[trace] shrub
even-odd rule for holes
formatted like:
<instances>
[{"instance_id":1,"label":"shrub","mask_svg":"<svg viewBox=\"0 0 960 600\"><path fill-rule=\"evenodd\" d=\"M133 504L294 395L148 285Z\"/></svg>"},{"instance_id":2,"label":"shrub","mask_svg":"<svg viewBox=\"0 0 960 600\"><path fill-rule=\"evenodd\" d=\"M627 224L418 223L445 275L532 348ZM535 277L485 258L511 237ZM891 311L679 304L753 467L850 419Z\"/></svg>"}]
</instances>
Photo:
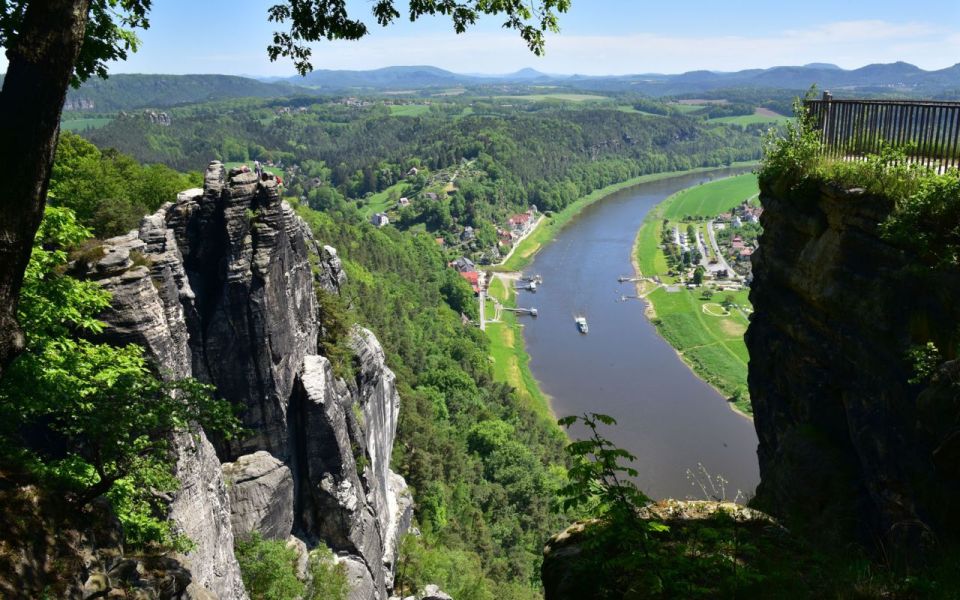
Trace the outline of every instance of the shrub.
<instances>
[{"instance_id":1,"label":"shrub","mask_svg":"<svg viewBox=\"0 0 960 600\"><path fill-rule=\"evenodd\" d=\"M235 543L235 552L240 568L243 582L250 597L260 600L288 600L303 595L306 588L305 584L297 578L296 567L298 556L296 548L288 546L285 540L265 540L258 531Z\"/></svg>"},{"instance_id":2,"label":"shrub","mask_svg":"<svg viewBox=\"0 0 960 600\"><path fill-rule=\"evenodd\" d=\"M350 591L345 564L335 562L332 551L325 546L320 546L310 552L308 566L308 582L304 600L345 600Z\"/></svg>"}]
</instances>

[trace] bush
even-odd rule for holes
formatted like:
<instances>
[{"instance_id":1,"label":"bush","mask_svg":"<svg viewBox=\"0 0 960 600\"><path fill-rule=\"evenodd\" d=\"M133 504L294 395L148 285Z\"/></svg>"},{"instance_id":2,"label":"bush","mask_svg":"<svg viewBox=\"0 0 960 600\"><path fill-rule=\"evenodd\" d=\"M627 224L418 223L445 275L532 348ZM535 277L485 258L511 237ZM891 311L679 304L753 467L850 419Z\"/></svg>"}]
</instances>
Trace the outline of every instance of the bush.
<instances>
[{"instance_id":1,"label":"bush","mask_svg":"<svg viewBox=\"0 0 960 600\"><path fill-rule=\"evenodd\" d=\"M305 584L297 578L296 569L298 554L296 548L288 546L285 540L264 540L259 532L255 532L245 539L238 540L235 545L235 552L240 568L243 582L250 597L259 600L288 600L303 595L306 588Z\"/></svg>"},{"instance_id":2,"label":"bush","mask_svg":"<svg viewBox=\"0 0 960 600\"><path fill-rule=\"evenodd\" d=\"M309 580L303 600L346 600L350 590L345 565L341 563L336 563L332 552L326 546L320 546L309 553L308 574Z\"/></svg>"}]
</instances>

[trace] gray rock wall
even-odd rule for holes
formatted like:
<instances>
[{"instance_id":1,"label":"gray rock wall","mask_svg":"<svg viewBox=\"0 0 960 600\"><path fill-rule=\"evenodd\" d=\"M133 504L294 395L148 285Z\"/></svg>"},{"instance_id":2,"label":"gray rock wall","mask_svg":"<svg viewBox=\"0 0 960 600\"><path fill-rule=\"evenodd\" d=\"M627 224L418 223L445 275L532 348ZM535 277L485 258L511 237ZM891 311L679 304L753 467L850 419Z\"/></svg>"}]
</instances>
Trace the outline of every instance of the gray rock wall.
<instances>
[{"instance_id":1,"label":"gray rock wall","mask_svg":"<svg viewBox=\"0 0 960 600\"><path fill-rule=\"evenodd\" d=\"M400 405L392 373L385 365L383 351L372 332L357 328L350 341L360 369L355 382L336 379L327 359L317 354L318 321L314 285L338 293L345 280L335 249L317 245L305 223L280 198L273 179L258 181L252 173L230 170L214 160L206 171L204 189L188 190L143 222L139 231L104 242L104 257L88 269L113 295L105 338L112 342L142 344L164 377L193 377L214 385L219 395L242 407L242 421L253 434L237 442L178 435L174 442L181 485L170 506L171 520L197 544L189 556L193 582L222 600L246 598L233 552L234 537L258 531L268 538L285 539L292 533L309 545L325 542L347 563L363 597L386 598L392 586L396 544L411 520L412 504L403 479L389 470Z\"/></svg>"},{"instance_id":2,"label":"gray rock wall","mask_svg":"<svg viewBox=\"0 0 960 600\"><path fill-rule=\"evenodd\" d=\"M960 291L960 272L955 268L935 268L883 238L879 226L894 208L891 200L823 185L791 190L787 182L761 182L763 238L753 261L754 282L749 295L755 310L745 339L751 355L749 382L758 436L761 480L756 499L759 506L781 517L792 517L813 529L873 543L881 539L886 551L920 549L936 538L960 537L960 521L951 507L960 502L960 400L960 389L947 370L931 382L914 382L915 371L907 355L911 347L933 341L939 348L954 349L960 341L960 308L955 301Z\"/></svg>"}]
</instances>

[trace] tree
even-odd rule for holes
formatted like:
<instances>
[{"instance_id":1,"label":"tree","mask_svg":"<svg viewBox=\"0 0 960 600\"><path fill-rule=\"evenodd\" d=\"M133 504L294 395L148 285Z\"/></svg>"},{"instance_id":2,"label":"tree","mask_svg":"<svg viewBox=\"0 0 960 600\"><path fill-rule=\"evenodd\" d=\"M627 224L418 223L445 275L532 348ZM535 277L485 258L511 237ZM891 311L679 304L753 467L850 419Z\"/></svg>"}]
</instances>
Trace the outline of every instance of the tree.
<instances>
[{"instance_id":1,"label":"tree","mask_svg":"<svg viewBox=\"0 0 960 600\"><path fill-rule=\"evenodd\" d=\"M703 283L703 279L706 272L706 270L702 265L698 265L693 274L693 283L696 285L700 285Z\"/></svg>"},{"instance_id":2,"label":"tree","mask_svg":"<svg viewBox=\"0 0 960 600\"><path fill-rule=\"evenodd\" d=\"M150 26L147 16L153 0L0 0L0 45L4 46L9 63L0 95L0 162L5 168L4 204L0 210L0 377L13 358L23 350L25 340L16 318L19 295L34 236L42 218L67 85L76 85L93 75L107 77L106 64L112 60L123 60L139 46L133 30ZM338 39L357 40L370 32L364 23L347 15L346 0L287 0L268 9L269 21L290 24L290 30L276 32L267 50L271 60L288 56L301 74L311 70L309 42ZM470 0L460 3L449 0L417 0L410 3L409 17L414 21L421 16L439 14L451 17L455 32L462 33L483 14L505 16L504 26L517 31L535 54L543 54L545 32L557 30L557 13L567 11L571 0L538 0L532 3L521 0ZM372 13L378 24L386 27L400 17L393 0L376 0Z\"/></svg>"}]
</instances>

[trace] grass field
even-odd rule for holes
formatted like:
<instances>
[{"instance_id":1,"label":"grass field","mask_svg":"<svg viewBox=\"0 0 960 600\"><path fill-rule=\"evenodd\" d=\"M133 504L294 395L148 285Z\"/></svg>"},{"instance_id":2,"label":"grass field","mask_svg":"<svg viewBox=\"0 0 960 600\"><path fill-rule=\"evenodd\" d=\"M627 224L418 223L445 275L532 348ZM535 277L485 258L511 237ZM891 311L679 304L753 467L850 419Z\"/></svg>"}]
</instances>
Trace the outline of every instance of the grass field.
<instances>
[{"instance_id":1,"label":"grass field","mask_svg":"<svg viewBox=\"0 0 960 600\"><path fill-rule=\"evenodd\" d=\"M529 369L529 356L525 350L521 327L515 314L509 311L502 311L502 322L487 324L486 333L490 342L490 355L493 361L494 381L510 384L514 388L522 401L551 423L555 423L555 418L550 408L548 399L543 393ZM499 278L494 278L489 287L488 291L491 296L497 298L504 306L515 307L515 291L507 288Z\"/></svg>"},{"instance_id":2,"label":"grass field","mask_svg":"<svg viewBox=\"0 0 960 600\"><path fill-rule=\"evenodd\" d=\"M748 416L752 412L747 393L747 367L749 356L743 338L749 321L743 308L749 309L748 291L726 292L716 291L710 299L703 299L701 290L690 290L683 287L670 293L664 288L657 289L647 296L655 314L654 323L660 335L673 346L694 372L728 398L739 396L734 406ZM756 177L750 174L720 180L685 190L673 195L655 207L645 219L637 236L635 251L639 269L644 276L658 275L667 281L668 264L660 245L660 234L664 218L678 218L687 214L710 216L723 212L755 193ZM735 306L728 310L722 306L728 295Z\"/></svg>"},{"instance_id":3,"label":"grass field","mask_svg":"<svg viewBox=\"0 0 960 600\"><path fill-rule=\"evenodd\" d=\"M400 182L368 197L360 211L365 218L369 218L376 213L381 212L385 212L394 207L396 202L403 194L409 185L405 182ZM392 200L391 195L397 197Z\"/></svg>"},{"instance_id":4,"label":"grass field","mask_svg":"<svg viewBox=\"0 0 960 600\"><path fill-rule=\"evenodd\" d=\"M591 204L615 192L646 182L659 180L688 173L707 172L718 168L699 168L694 170L651 174L640 176L626 181L596 190L590 194L579 199L551 217L544 220L534 232L521 242L509 260L503 265L493 268L500 271L518 271L527 265L538 250L544 245L553 239L560 230L574 217L585 208ZM756 163L736 163L732 166L743 166Z\"/></svg>"},{"instance_id":5,"label":"grass field","mask_svg":"<svg viewBox=\"0 0 960 600\"><path fill-rule=\"evenodd\" d=\"M706 105L696 104L685 104L673 103L668 105L682 113L690 113L699 110L703 109Z\"/></svg>"},{"instance_id":6,"label":"grass field","mask_svg":"<svg viewBox=\"0 0 960 600\"><path fill-rule=\"evenodd\" d=\"M686 216L711 217L731 209L759 192L756 174L745 174L739 176L727 178L713 182L702 184L679 192L664 202L669 202L663 213L666 219L679 220Z\"/></svg>"},{"instance_id":7,"label":"grass field","mask_svg":"<svg viewBox=\"0 0 960 600\"><path fill-rule=\"evenodd\" d=\"M774 124L784 122L791 118L783 115L775 115L757 113L750 115L723 117L707 120L711 123L718 123L735 124L743 126L754 124Z\"/></svg>"},{"instance_id":8,"label":"grass field","mask_svg":"<svg viewBox=\"0 0 960 600\"><path fill-rule=\"evenodd\" d=\"M430 106L418 104L403 104L401 105L389 105L391 116L405 116L412 117L424 115L430 111Z\"/></svg>"},{"instance_id":9,"label":"grass field","mask_svg":"<svg viewBox=\"0 0 960 600\"><path fill-rule=\"evenodd\" d=\"M495 99L502 100L543 101L564 101L577 102L600 101L604 102L611 101L609 97L587 94L555 93L548 93L546 94L516 95L508 96L496 96Z\"/></svg>"},{"instance_id":10,"label":"grass field","mask_svg":"<svg viewBox=\"0 0 960 600\"><path fill-rule=\"evenodd\" d=\"M63 120L61 123L61 127L65 130L74 132L83 131L91 129L96 129L104 126L111 122L114 119L107 117L100 118L80 118Z\"/></svg>"}]
</instances>

